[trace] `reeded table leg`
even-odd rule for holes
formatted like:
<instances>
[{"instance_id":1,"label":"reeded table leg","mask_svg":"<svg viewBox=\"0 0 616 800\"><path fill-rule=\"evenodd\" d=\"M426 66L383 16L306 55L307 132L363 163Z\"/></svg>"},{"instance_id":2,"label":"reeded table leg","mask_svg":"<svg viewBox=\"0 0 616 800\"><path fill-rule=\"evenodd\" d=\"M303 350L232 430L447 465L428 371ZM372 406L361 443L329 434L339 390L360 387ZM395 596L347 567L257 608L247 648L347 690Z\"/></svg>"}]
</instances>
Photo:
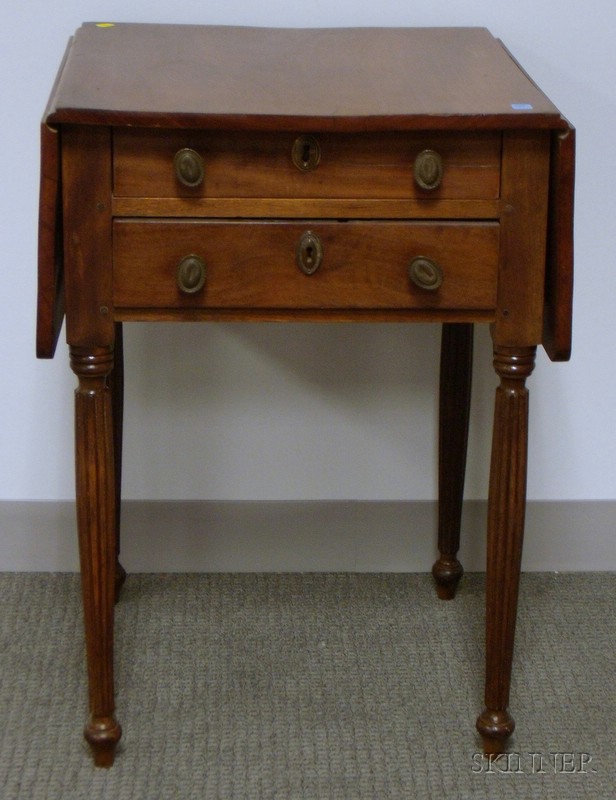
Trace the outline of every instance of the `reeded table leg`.
<instances>
[{"instance_id":1,"label":"reeded table leg","mask_svg":"<svg viewBox=\"0 0 616 800\"><path fill-rule=\"evenodd\" d=\"M112 401L107 379L113 367L113 349L109 347L90 349L71 346L71 367L79 379L75 407L76 441L76 481L78 528L88 672L90 718L85 729L85 737L91 746L96 766L112 766L116 745L121 735L121 729L114 716L113 644L114 605L116 576L115 493L113 451Z\"/></svg>"},{"instance_id":2,"label":"reeded table leg","mask_svg":"<svg viewBox=\"0 0 616 800\"><path fill-rule=\"evenodd\" d=\"M496 347L494 351L494 367L501 380L496 395L489 496L486 604L486 670L485 709L477 719L477 728L482 736L485 752L490 755L502 752L506 741L513 731L515 724L508 710L525 513L528 424L528 393L524 383L534 368L536 347Z\"/></svg>"},{"instance_id":3,"label":"reeded table leg","mask_svg":"<svg viewBox=\"0 0 616 800\"><path fill-rule=\"evenodd\" d=\"M123 418L124 390L123 330L122 323L115 323L114 365L108 381L112 395L115 488L115 527L116 549L115 586L115 602L119 600L120 593L126 578L126 572L119 560L120 548L121 502Z\"/></svg>"},{"instance_id":4,"label":"reeded table leg","mask_svg":"<svg viewBox=\"0 0 616 800\"><path fill-rule=\"evenodd\" d=\"M444 324L442 328L439 415L439 501L438 546L440 555L432 570L437 586L438 595L442 599L452 599L463 572L463 568L457 558L459 543L468 435L472 374L473 324Z\"/></svg>"}]
</instances>

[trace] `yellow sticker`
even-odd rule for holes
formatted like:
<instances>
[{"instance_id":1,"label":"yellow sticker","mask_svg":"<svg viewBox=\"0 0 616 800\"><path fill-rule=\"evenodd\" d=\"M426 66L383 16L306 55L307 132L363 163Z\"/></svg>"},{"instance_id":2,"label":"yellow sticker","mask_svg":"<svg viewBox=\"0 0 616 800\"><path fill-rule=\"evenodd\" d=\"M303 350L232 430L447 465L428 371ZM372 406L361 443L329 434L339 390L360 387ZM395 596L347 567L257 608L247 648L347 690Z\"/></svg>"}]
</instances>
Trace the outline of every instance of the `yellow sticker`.
<instances>
[{"instance_id":1,"label":"yellow sticker","mask_svg":"<svg viewBox=\"0 0 616 800\"><path fill-rule=\"evenodd\" d=\"M115 27L115 23L103 22L99 23L96 23L96 27L103 28Z\"/></svg>"}]
</instances>

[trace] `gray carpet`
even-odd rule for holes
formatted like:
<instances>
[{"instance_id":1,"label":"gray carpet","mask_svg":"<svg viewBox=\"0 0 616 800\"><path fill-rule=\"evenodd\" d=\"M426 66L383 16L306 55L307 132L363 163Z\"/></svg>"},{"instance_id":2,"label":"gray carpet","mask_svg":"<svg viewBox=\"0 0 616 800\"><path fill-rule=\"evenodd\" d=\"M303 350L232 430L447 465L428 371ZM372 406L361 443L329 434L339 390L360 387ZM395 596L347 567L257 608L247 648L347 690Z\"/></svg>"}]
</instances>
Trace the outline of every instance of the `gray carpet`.
<instances>
[{"instance_id":1,"label":"gray carpet","mask_svg":"<svg viewBox=\"0 0 616 800\"><path fill-rule=\"evenodd\" d=\"M610 800L616 796L616 576L612 574L536 574L523 576L512 705L518 727L511 745L515 760L489 768L479 755L473 723L482 703L483 661L483 576L466 575L455 602L437 601L429 575L306 574L130 575L117 614L117 706L124 733L112 770L94 770L81 734L85 716L85 684L78 577L70 575L4 574L0 576L0 797L4 800L134 800L348 800L544 798Z\"/></svg>"}]
</instances>

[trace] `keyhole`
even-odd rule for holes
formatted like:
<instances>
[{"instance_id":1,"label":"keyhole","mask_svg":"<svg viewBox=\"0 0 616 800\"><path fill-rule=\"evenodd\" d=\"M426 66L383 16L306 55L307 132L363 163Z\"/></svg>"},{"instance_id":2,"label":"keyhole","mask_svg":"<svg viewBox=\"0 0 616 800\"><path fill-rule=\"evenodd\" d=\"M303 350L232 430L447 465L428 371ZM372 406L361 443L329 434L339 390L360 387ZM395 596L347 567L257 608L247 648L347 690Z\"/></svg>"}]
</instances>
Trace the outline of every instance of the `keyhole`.
<instances>
[{"instance_id":1,"label":"keyhole","mask_svg":"<svg viewBox=\"0 0 616 800\"><path fill-rule=\"evenodd\" d=\"M314 274L321 264L323 256L323 248L318 236L307 230L303 235L298 243L296 251L296 262L299 267L305 274L310 275Z\"/></svg>"},{"instance_id":2,"label":"keyhole","mask_svg":"<svg viewBox=\"0 0 616 800\"><path fill-rule=\"evenodd\" d=\"M302 135L295 140L292 147L291 156L294 165L303 172L308 172L316 169L320 161L320 147L318 141L311 135Z\"/></svg>"}]
</instances>

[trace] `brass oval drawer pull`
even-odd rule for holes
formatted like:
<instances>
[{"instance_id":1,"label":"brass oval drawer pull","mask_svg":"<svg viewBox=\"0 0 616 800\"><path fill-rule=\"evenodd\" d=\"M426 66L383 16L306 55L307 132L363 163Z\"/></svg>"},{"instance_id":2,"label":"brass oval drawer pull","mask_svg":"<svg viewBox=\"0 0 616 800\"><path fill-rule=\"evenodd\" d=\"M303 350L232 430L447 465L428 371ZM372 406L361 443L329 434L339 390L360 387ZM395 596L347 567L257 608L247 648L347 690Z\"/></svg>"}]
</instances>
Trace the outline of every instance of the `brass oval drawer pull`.
<instances>
[{"instance_id":1,"label":"brass oval drawer pull","mask_svg":"<svg viewBox=\"0 0 616 800\"><path fill-rule=\"evenodd\" d=\"M413 259L409 266L409 275L411 280L418 288L429 291L435 291L441 286L443 279L443 273L439 265L430 259L420 256Z\"/></svg>"},{"instance_id":2,"label":"brass oval drawer pull","mask_svg":"<svg viewBox=\"0 0 616 800\"><path fill-rule=\"evenodd\" d=\"M435 150L426 149L419 153L414 162L413 170L415 181L420 188L427 190L437 189L441 182L443 174L443 164L441 156Z\"/></svg>"},{"instance_id":3,"label":"brass oval drawer pull","mask_svg":"<svg viewBox=\"0 0 616 800\"><path fill-rule=\"evenodd\" d=\"M322 244L318 236L310 231L306 231L301 237L298 243L296 251L296 262L300 269L307 275L312 275L320 267L323 257L323 249Z\"/></svg>"},{"instance_id":4,"label":"brass oval drawer pull","mask_svg":"<svg viewBox=\"0 0 616 800\"><path fill-rule=\"evenodd\" d=\"M188 187L194 188L198 186L203 182L204 176L204 165L202 157L194 150L190 148L182 148L174 155L174 167L176 176L179 182Z\"/></svg>"},{"instance_id":5,"label":"brass oval drawer pull","mask_svg":"<svg viewBox=\"0 0 616 800\"><path fill-rule=\"evenodd\" d=\"M206 269L204 261L198 256L190 254L182 258L178 265L177 274L177 282L179 290L186 294L194 294L204 287Z\"/></svg>"},{"instance_id":6,"label":"brass oval drawer pull","mask_svg":"<svg viewBox=\"0 0 616 800\"><path fill-rule=\"evenodd\" d=\"M321 149L318 141L313 135L302 135L296 139L292 147L292 160L295 166L300 170L304 172L313 171L318 167L321 157Z\"/></svg>"}]
</instances>

